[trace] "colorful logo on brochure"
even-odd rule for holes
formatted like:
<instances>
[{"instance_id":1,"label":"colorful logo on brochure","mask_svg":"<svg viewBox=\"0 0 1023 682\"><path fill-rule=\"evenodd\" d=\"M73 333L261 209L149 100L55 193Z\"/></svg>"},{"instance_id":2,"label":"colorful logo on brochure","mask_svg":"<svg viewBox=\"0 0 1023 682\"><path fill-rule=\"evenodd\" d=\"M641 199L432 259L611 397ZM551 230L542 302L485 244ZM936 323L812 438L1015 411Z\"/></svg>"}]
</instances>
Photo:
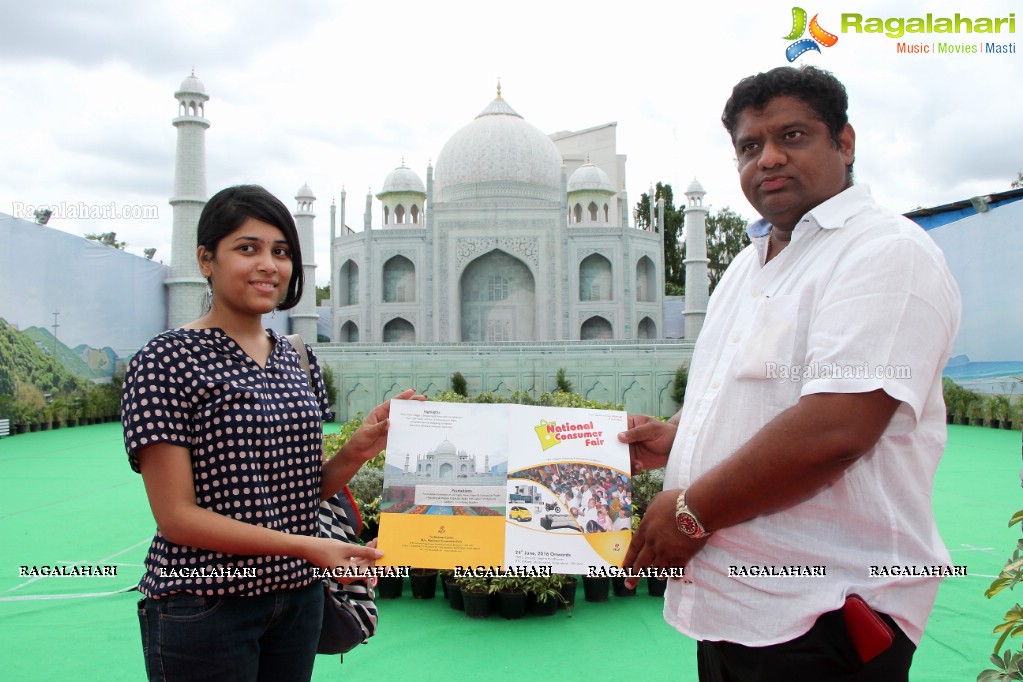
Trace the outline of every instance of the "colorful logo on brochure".
<instances>
[{"instance_id":1,"label":"colorful logo on brochure","mask_svg":"<svg viewBox=\"0 0 1023 682\"><path fill-rule=\"evenodd\" d=\"M783 39L794 41L786 48L785 53L788 62L793 62L802 55L811 50L821 53L820 46L827 47L833 47L838 41L838 36L822 28L818 22L818 15L814 15L812 19L807 23L807 12L799 7L792 7L792 31ZM802 37L809 31L810 38Z\"/></svg>"},{"instance_id":2,"label":"colorful logo on brochure","mask_svg":"<svg viewBox=\"0 0 1023 682\"><path fill-rule=\"evenodd\" d=\"M593 421L580 423L568 422L560 424L554 421L541 420L540 424L533 428L540 442L543 452L554 446L570 440L580 440L585 447L604 446L604 432L595 428Z\"/></svg>"}]
</instances>

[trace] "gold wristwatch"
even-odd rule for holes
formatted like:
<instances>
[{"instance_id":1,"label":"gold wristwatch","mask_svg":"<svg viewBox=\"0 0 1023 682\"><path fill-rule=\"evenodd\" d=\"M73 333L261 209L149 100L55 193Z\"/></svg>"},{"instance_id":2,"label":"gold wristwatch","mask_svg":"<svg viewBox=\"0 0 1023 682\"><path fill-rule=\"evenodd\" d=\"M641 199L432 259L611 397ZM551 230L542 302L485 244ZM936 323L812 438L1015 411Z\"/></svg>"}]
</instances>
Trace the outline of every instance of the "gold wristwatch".
<instances>
[{"instance_id":1,"label":"gold wristwatch","mask_svg":"<svg viewBox=\"0 0 1023 682\"><path fill-rule=\"evenodd\" d=\"M709 536L711 532L707 531L695 515L688 507L686 503L686 494L687 490L683 489L679 494L677 500L676 523L680 532L689 537L695 539L699 539Z\"/></svg>"}]
</instances>

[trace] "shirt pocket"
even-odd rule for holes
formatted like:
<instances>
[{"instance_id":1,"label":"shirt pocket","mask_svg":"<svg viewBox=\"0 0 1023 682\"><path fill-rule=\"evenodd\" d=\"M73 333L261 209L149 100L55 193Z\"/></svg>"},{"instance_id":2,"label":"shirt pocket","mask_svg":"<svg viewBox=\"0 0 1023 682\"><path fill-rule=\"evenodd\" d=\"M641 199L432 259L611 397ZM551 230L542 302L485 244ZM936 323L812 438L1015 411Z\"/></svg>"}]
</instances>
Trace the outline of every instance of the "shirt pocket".
<instances>
[{"instance_id":1,"label":"shirt pocket","mask_svg":"<svg viewBox=\"0 0 1023 682\"><path fill-rule=\"evenodd\" d=\"M736 379L772 379L795 371L792 366L799 316L799 296L793 294L759 298L743 345L737 353L734 365Z\"/></svg>"}]
</instances>

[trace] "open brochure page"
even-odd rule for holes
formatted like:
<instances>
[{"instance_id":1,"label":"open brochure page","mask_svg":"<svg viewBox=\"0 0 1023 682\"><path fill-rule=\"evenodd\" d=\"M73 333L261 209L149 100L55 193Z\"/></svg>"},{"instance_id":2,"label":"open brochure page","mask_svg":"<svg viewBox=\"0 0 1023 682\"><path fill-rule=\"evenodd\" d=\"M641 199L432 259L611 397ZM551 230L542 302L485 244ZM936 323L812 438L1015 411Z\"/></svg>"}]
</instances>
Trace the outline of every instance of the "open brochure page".
<instances>
[{"instance_id":1,"label":"open brochure page","mask_svg":"<svg viewBox=\"0 0 1023 682\"><path fill-rule=\"evenodd\" d=\"M378 565L449 569L474 567L505 568L549 567L553 573L586 573L590 567L620 567L631 538L631 484L628 446L617 441L617 435L628 427L625 411L496 404L465 404L394 400L391 405L378 543L384 554Z\"/></svg>"}]
</instances>

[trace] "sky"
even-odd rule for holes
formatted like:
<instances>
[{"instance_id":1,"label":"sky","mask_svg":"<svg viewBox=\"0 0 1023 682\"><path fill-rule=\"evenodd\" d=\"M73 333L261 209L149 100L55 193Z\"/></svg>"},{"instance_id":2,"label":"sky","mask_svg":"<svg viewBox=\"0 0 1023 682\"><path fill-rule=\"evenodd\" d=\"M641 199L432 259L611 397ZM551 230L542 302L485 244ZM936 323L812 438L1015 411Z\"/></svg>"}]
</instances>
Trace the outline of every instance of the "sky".
<instances>
[{"instance_id":1,"label":"sky","mask_svg":"<svg viewBox=\"0 0 1023 682\"><path fill-rule=\"evenodd\" d=\"M617 122L618 153L627 155L626 187L631 205L658 180L674 186L677 204L692 178L700 179L712 212L728 207L750 220L758 217L739 189L731 144L720 123L721 109L737 80L786 63L794 0L708 3L520 0L505 4L453 1L329 2L312 0L225 2L206 0L142 3L127 0L0 2L0 211L31 219L30 208L57 207L48 227L76 234L114 231L133 254L155 246L155 259L169 262L177 104L173 94L193 69L211 98L206 104L207 192L240 183L261 183L294 211L297 190L307 182L315 193L317 283L328 282L330 206L346 190L349 227L362 230L366 191L378 192L388 172L403 163L423 177L447 140L494 99L499 78L504 99L528 121L547 134ZM877 201L901 212L1007 190L1023 163L1023 137L1018 94L1023 83L1023 12L1014 0L797 1L839 40L796 60L831 70L847 87L856 142L856 181L869 184ZM956 12L969 19L1014 17L1015 33L906 34L902 39L844 28L846 14L881 20L955 16ZM898 43L980 46L989 41L1012 47L1011 54L898 54ZM74 217L84 210L118 212L91 218ZM379 202L374 200L373 226L381 224Z\"/></svg>"}]
</instances>

